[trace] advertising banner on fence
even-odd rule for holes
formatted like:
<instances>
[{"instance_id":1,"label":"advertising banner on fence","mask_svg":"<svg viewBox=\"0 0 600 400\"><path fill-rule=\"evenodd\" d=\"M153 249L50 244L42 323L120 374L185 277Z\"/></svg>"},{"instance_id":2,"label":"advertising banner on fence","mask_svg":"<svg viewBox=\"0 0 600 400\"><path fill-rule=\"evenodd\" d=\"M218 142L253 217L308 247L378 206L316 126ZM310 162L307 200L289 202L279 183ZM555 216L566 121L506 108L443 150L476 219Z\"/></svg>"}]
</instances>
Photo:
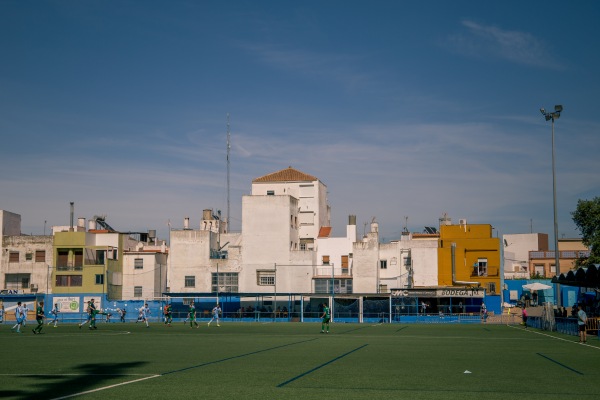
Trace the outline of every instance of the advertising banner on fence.
<instances>
[{"instance_id":1,"label":"advertising banner on fence","mask_svg":"<svg viewBox=\"0 0 600 400\"><path fill-rule=\"evenodd\" d=\"M451 288L442 288L420 289L399 289L391 291L393 297L422 297L431 298L454 297L460 297L465 298L469 297L478 298L482 298L486 295L484 289L473 287L453 287Z\"/></svg>"},{"instance_id":2,"label":"advertising banner on fence","mask_svg":"<svg viewBox=\"0 0 600 400\"><path fill-rule=\"evenodd\" d=\"M81 311L80 306L80 296L69 296L65 297L53 297L54 303L58 304L58 308L61 313L77 313Z\"/></svg>"},{"instance_id":3,"label":"advertising banner on fence","mask_svg":"<svg viewBox=\"0 0 600 400\"><path fill-rule=\"evenodd\" d=\"M86 310L87 308L87 303L91 300L93 299L94 301L95 306L97 310L101 310L102 309L101 298L100 296L84 296L84 303Z\"/></svg>"}]
</instances>

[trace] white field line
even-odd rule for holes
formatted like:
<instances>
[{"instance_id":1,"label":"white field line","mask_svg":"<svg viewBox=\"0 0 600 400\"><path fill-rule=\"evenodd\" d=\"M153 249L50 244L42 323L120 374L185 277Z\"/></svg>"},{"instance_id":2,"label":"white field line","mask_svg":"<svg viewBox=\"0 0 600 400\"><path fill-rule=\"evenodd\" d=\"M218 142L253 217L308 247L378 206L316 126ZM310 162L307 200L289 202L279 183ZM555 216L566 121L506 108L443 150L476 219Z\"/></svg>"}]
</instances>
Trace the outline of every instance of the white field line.
<instances>
[{"instance_id":1,"label":"white field line","mask_svg":"<svg viewBox=\"0 0 600 400\"><path fill-rule=\"evenodd\" d=\"M535 334L536 334L554 339L564 341L570 343L576 344L580 346L586 346L590 348L592 348L596 350L600 350L600 347L593 346L586 343L585 344L576 342L577 341L572 340L568 340L564 338L554 336L532 330L526 329L521 329L517 327L509 326L514 329L518 329Z\"/></svg>"},{"instance_id":2,"label":"white field line","mask_svg":"<svg viewBox=\"0 0 600 400\"><path fill-rule=\"evenodd\" d=\"M162 375L152 375L146 377L133 380L116 384L103 387L87 391L72 394L65 396L52 399L50 400L60 400L74 397L92 393L125 385L142 381L159 377Z\"/></svg>"},{"instance_id":3,"label":"white field line","mask_svg":"<svg viewBox=\"0 0 600 400\"><path fill-rule=\"evenodd\" d=\"M27 376L31 377L38 376L55 376L59 377L66 376L149 376L155 374L97 374L89 374L75 373L53 374L47 374L39 373L33 374L29 373L12 373L10 374L0 374L0 376Z\"/></svg>"}]
</instances>

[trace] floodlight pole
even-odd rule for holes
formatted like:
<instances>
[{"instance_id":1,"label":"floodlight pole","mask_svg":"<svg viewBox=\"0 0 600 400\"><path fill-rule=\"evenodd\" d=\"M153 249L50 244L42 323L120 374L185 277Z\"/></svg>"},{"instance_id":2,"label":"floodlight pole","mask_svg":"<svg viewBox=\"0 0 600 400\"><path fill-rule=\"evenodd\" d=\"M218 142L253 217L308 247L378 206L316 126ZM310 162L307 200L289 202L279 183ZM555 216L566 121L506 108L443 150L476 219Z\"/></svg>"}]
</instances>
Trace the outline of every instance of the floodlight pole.
<instances>
[{"instance_id":1,"label":"floodlight pole","mask_svg":"<svg viewBox=\"0 0 600 400\"><path fill-rule=\"evenodd\" d=\"M563 109L562 105L555 105L555 111L551 113L544 110L543 108L540 110L545 117L546 121L551 120L551 124L552 158L552 165L553 187L553 202L554 224L554 236L555 258L555 263L556 279L558 280L560 272L558 241L557 205L556 184L555 159L555 142L554 125L555 119L558 119ZM557 305L559 308L562 304L560 289L560 286L557 282L556 286L557 296Z\"/></svg>"}]
</instances>

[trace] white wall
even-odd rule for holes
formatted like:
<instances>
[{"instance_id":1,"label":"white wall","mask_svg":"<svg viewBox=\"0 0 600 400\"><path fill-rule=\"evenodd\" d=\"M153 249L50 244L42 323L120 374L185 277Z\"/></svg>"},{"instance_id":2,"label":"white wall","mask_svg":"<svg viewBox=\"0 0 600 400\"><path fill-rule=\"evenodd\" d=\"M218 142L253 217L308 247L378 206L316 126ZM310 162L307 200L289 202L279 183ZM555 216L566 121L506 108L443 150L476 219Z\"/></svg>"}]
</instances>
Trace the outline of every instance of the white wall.
<instances>
[{"instance_id":1,"label":"white wall","mask_svg":"<svg viewBox=\"0 0 600 400\"><path fill-rule=\"evenodd\" d=\"M0 210L0 236L4 236L7 235L12 236L16 236L21 235L21 215L4 210Z\"/></svg>"},{"instance_id":2,"label":"white wall","mask_svg":"<svg viewBox=\"0 0 600 400\"><path fill-rule=\"evenodd\" d=\"M52 293L52 282L50 282L51 270L47 267L52 265L53 249L53 236L18 236L2 236L2 249L1 253L4 255L0 260L0 289L6 289L5 274L29 274L29 279L30 287L23 289L25 293L29 293L32 284L37 286L38 293ZM9 263L9 252L14 251L19 252L19 263ZM45 261L36 261L36 250L41 250L45 251ZM31 254L32 259L27 261L26 257L27 253Z\"/></svg>"},{"instance_id":3,"label":"white wall","mask_svg":"<svg viewBox=\"0 0 600 400\"><path fill-rule=\"evenodd\" d=\"M145 300L152 299L161 295L161 289L166 288L167 274L167 254L158 252L126 252L123 256L123 291L122 298L125 300ZM142 286L142 297L134 297L134 286ZM143 259L143 269L135 269L135 259Z\"/></svg>"},{"instance_id":4,"label":"white wall","mask_svg":"<svg viewBox=\"0 0 600 400\"><path fill-rule=\"evenodd\" d=\"M524 274L528 276L529 252L531 251L548 250L548 235L539 233L530 233L528 234L509 234L503 235L503 257L504 273L507 278L515 277L517 278Z\"/></svg>"}]
</instances>

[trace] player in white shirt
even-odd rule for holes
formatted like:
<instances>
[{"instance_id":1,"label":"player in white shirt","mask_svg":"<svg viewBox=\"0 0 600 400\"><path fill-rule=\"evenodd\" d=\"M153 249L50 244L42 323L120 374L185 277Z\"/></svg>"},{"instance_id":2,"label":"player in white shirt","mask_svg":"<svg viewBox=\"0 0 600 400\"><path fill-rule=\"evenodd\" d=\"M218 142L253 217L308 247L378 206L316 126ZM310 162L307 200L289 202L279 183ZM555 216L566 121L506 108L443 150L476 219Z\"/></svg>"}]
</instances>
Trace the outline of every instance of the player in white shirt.
<instances>
[{"instance_id":1,"label":"player in white shirt","mask_svg":"<svg viewBox=\"0 0 600 400\"><path fill-rule=\"evenodd\" d=\"M56 304L55 302L53 309L50 312L53 317L53 319L47 324L49 325L53 323L54 323L54 327L57 327L58 318L58 314L60 313L57 302Z\"/></svg>"},{"instance_id":2,"label":"player in white shirt","mask_svg":"<svg viewBox=\"0 0 600 400\"><path fill-rule=\"evenodd\" d=\"M23 333L19 331L21 330L20 329L23 324L24 314L23 307L21 302L17 302L17 306L15 309L15 314L16 324L10 329L13 330L17 328L16 332L19 333Z\"/></svg>"},{"instance_id":3,"label":"player in white shirt","mask_svg":"<svg viewBox=\"0 0 600 400\"><path fill-rule=\"evenodd\" d=\"M150 314L150 310L147 303L140 309L140 314L143 322L145 322L147 328L148 326L149 328L149 323L148 318Z\"/></svg>"},{"instance_id":4,"label":"player in white shirt","mask_svg":"<svg viewBox=\"0 0 600 400\"><path fill-rule=\"evenodd\" d=\"M212 319L208 322L208 326L210 326L210 323L214 321L216 318L217 324L217 326L221 326L219 324L219 314L221 313L221 309L218 303L213 309L212 312Z\"/></svg>"},{"instance_id":5,"label":"player in white shirt","mask_svg":"<svg viewBox=\"0 0 600 400\"><path fill-rule=\"evenodd\" d=\"M26 303L24 303L22 307L23 317L22 322L22 326L26 326L27 319L29 308L28 308Z\"/></svg>"}]
</instances>

